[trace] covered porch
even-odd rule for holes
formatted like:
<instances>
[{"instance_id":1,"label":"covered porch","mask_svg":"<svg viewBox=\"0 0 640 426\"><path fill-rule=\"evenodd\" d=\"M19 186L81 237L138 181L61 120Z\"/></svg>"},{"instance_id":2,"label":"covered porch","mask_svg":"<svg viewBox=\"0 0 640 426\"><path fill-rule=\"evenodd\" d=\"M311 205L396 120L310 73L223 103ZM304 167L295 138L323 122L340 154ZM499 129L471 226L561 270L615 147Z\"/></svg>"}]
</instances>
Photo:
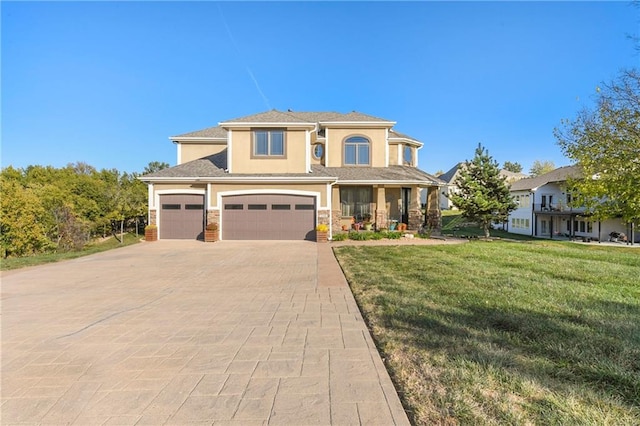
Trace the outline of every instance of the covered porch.
<instances>
[{"instance_id":1,"label":"covered porch","mask_svg":"<svg viewBox=\"0 0 640 426\"><path fill-rule=\"evenodd\" d=\"M339 185L332 185L332 232L337 232L368 228L375 230L385 229L390 230L399 229L401 224L406 224L406 229L416 231L425 225L434 232L439 232L441 228L441 216L438 193L438 186L434 186L414 184L405 185L399 184L361 184ZM421 202L421 190L427 190L427 201L424 211Z\"/></svg>"}]
</instances>

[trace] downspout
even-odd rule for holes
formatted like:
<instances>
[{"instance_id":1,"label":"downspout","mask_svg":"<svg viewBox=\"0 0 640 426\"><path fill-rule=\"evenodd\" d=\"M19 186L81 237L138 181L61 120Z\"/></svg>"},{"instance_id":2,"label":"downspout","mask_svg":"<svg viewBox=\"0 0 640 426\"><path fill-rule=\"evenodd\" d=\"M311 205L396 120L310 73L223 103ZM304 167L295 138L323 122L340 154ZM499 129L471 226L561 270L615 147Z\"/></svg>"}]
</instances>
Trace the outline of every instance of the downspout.
<instances>
[{"instance_id":1,"label":"downspout","mask_svg":"<svg viewBox=\"0 0 640 426\"><path fill-rule=\"evenodd\" d=\"M311 144L310 146L311 140L311 132L316 132L317 134L318 127L318 123L315 123L315 127L312 131L307 130L306 131L306 161L305 165L307 172L307 173L311 173Z\"/></svg>"},{"instance_id":2,"label":"downspout","mask_svg":"<svg viewBox=\"0 0 640 426\"><path fill-rule=\"evenodd\" d=\"M535 214L535 191L530 191L532 203L531 201L531 222L532 220L531 235L532 237L536 236L537 232L537 222Z\"/></svg>"}]
</instances>

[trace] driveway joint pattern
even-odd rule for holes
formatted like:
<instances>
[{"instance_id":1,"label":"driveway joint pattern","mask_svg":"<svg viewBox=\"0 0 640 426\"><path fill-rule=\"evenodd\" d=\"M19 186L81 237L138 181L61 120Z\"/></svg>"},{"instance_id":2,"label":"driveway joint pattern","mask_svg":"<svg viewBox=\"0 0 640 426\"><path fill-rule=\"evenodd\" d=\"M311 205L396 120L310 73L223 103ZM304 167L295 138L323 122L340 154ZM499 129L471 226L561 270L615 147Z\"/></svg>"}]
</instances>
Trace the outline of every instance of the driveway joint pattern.
<instances>
[{"instance_id":1,"label":"driveway joint pattern","mask_svg":"<svg viewBox=\"0 0 640 426\"><path fill-rule=\"evenodd\" d=\"M222 242L208 244L192 241L160 241L127 247L64 262L2 273L2 385L0 413L2 425L47 424L90 425L174 425L191 424L224 425L309 425L410 424L329 244L302 242Z\"/></svg>"}]
</instances>

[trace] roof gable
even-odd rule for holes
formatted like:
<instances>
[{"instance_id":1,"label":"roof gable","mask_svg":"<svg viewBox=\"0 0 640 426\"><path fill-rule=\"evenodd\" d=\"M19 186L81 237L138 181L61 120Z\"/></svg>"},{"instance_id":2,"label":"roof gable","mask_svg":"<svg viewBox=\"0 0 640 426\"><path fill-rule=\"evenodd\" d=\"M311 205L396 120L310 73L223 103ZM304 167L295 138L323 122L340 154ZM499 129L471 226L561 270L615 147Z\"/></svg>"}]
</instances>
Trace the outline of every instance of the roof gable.
<instances>
[{"instance_id":1,"label":"roof gable","mask_svg":"<svg viewBox=\"0 0 640 426\"><path fill-rule=\"evenodd\" d=\"M560 182L564 182L571 178L577 178L581 176L581 172L578 166L574 165L570 166L561 167L545 174L534 177L521 179L513 183L509 189L512 191L532 190L549 183Z\"/></svg>"}]
</instances>

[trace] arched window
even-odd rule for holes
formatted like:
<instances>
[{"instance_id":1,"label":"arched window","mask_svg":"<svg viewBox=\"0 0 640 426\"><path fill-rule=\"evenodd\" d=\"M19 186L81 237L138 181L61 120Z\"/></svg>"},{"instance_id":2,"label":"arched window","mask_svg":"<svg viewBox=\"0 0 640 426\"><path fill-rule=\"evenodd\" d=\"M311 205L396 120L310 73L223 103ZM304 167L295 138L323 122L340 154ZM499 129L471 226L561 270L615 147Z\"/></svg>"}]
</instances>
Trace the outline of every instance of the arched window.
<instances>
[{"instance_id":1,"label":"arched window","mask_svg":"<svg viewBox=\"0 0 640 426\"><path fill-rule=\"evenodd\" d=\"M346 139L344 143L344 165L370 165L370 143L367 138L360 136L353 136Z\"/></svg>"}]
</instances>

